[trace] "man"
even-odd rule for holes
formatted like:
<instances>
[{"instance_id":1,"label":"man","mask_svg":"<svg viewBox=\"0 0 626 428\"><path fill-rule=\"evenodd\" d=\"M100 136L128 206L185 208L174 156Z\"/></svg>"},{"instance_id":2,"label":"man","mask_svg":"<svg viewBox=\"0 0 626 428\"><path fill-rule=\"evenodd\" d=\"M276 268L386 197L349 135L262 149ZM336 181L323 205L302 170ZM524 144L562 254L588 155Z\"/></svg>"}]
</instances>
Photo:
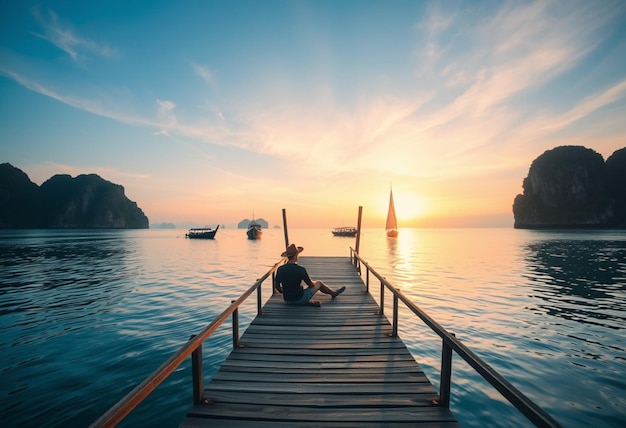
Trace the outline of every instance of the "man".
<instances>
[{"instance_id":1,"label":"man","mask_svg":"<svg viewBox=\"0 0 626 428\"><path fill-rule=\"evenodd\" d=\"M275 278L274 285L276 291L283 294L283 298L286 304L295 305L304 305L321 306L320 301L311 299L317 291L330 295L333 299L346 290L344 286L334 291L320 280L312 281L309 276L307 270L303 267L297 264L299 253L303 251L304 247L297 247L292 243L281 255L281 257L288 257L288 262L284 265L278 268ZM303 289L302 281L309 287Z\"/></svg>"}]
</instances>

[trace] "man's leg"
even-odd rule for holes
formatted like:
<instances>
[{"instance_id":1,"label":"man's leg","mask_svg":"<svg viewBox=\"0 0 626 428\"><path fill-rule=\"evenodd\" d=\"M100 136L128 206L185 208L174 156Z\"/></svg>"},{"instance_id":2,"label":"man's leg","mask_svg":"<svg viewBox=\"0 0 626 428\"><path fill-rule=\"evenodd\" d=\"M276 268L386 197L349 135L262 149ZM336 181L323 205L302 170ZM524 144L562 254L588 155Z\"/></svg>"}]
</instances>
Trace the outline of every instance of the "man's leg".
<instances>
[{"instance_id":1,"label":"man's leg","mask_svg":"<svg viewBox=\"0 0 626 428\"><path fill-rule=\"evenodd\" d=\"M322 293L331 295L334 298L338 295L345 291L345 287L342 287L335 291L329 287L324 283L323 282L318 280L319 281L314 281L315 286L319 285L319 289Z\"/></svg>"},{"instance_id":2,"label":"man's leg","mask_svg":"<svg viewBox=\"0 0 626 428\"><path fill-rule=\"evenodd\" d=\"M323 284L321 281L314 281L312 287L309 287L309 290L312 290L311 296L308 302L308 305L320 307L321 305L320 301L316 300L312 300L312 297L318 292L316 291L320 291Z\"/></svg>"}]
</instances>

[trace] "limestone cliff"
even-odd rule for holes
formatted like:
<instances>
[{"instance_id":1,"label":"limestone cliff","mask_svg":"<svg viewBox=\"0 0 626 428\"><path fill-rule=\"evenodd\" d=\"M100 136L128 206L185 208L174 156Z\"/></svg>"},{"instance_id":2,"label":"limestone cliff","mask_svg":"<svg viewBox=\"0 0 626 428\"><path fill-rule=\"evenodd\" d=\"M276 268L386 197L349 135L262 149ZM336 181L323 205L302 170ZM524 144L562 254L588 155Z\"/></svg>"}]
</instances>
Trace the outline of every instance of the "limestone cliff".
<instances>
[{"instance_id":1,"label":"limestone cliff","mask_svg":"<svg viewBox=\"0 0 626 428\"><path fill-rule=\"evenodd\" d=\"M623 227L626 223L626 199L623 194L626 183L623 172L626 167L626 155L620 153L623 149L614 153L606 163L600 154L590 149L580 146L562 146L545 152L534 160L523 183L524 193L516 196L513 207L516 228L609 227Z\"/></svg>"},{"instance_id":2,"label":"limestone cliff","mask_svg":"<svg viewBox=\"0 0 626 428\"><path fill-rule=\"evenodd\" d=\"M0 228L22 228L41 227L41 223L40 214L42 210L40 192L39 187L28 178L27 174L7 163L0 164Z\"/></svg>"},{"instance_id":3,"label":"limestone cliff","mask_svg":"<svg viewBox=\"0 0 626 428\"><path fill-rule=\"evenodd\" d=\"M617 226L626 227L626 148L621 149L616 151L607 159L606 163L609 191L614 199L616 218L615 225Z\"/></svg>"},{"instance_id":4,"label":"limestone cliff","mask_svg":"<svg viewBox=\"0 0 626 428\"><path fill-rule=\"evenodd\" d=\"M1 164L0 169L0 199L3 207L0 211L0 227L11 228L149 228L149 221L137 204L126 197L122 186L109 182L94 174L80 175L74 178L68 175L55 175L40 186L32 183L22 171L8 164Z\"/></svg>"}]
</instances>

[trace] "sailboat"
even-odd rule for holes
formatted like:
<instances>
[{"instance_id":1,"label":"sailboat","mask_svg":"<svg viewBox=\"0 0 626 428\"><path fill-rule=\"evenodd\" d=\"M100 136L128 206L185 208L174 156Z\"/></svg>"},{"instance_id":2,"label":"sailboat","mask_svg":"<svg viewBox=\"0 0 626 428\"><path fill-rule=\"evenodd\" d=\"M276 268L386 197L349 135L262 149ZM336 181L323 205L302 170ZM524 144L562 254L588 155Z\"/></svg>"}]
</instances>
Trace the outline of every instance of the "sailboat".
<instances>
[{"instance_id":1,"label":"sailboat","mask_svg":"<svg viewBox=\"0 0 626 428\"><path fill-rule=\"evenodd\" d=\"M390 189L390 194L389 205L386 223L386 232L388 237L398 237L397 222L392 189Z\"/></svg>"}]
</instances>

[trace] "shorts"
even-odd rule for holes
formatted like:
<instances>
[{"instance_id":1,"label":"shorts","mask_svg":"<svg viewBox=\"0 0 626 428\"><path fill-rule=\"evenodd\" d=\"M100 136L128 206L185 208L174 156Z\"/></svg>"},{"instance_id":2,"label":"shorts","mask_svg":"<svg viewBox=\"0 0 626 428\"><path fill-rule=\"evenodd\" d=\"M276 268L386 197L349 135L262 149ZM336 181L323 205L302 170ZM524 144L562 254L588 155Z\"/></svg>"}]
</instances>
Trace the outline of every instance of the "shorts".
<instances>
[{"instance_id":1,"label":"shorts","mask_svg":"<svg viewBox=\"0 0 626 428\"><path fill-rule=\"evenodd\" d=\"M313 287L309 287L305 289L304 288L302 297L299 300L295 301L291 301L285 300L285 303L291 305L303 305L307 304L316 292L315 288Z\"/></svg>"}]
</instances>

